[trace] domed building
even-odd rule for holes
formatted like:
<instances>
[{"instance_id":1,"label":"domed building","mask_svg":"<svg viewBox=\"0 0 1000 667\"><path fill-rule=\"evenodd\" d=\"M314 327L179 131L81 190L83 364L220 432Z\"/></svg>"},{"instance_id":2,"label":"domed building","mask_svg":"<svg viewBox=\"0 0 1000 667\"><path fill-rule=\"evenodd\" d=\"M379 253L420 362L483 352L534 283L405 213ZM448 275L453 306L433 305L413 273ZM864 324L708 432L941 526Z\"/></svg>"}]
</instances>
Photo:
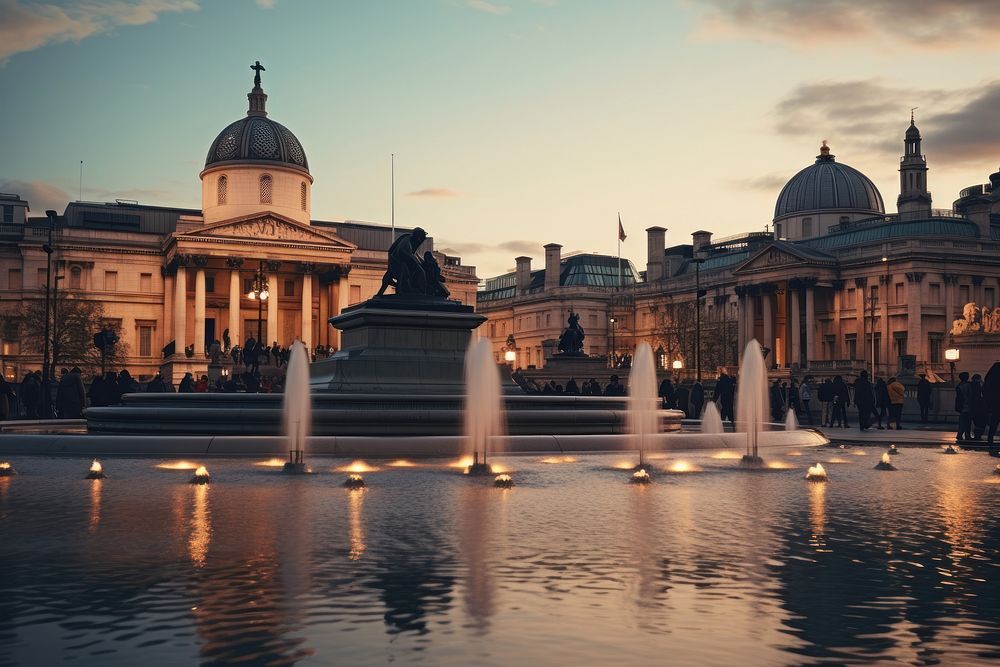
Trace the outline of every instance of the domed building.
<instances>
[{"instance_id":1,"label":"domed building","mask_svg":"<svg viewBox=\"0 0 1000 667\"><path fill-rule=\"evenodd\" d=\"M298 340L321 355L340 347L340 333L327 322L344 308L372 297L379 290L393 236L411 230L373 223L314 220L311 215L313 178L303 143L291 130L269 117L260 75L264 69L258 62L245 116L227 124L211 141L201 174L202 208L174 208L121 200L110 203L71 201L61 215L52 210L51 217L31 217L29 203L15 194L0 194L5 224L0 227L0 274L7 282L0 289L0 319L17 324L17 313L44 299L46 283L52 279L60 300L81 299L97 303L100 322L91 326L111 328L120 336L109 368L127 368L138 378L148 378L158 371L176 384L188 372L214 380L244 370L225 350L253 339L286 347ZM37 332L10 325L1 331L4 375L10 381L43 366ZM474 306L478 281L474 267L463 266L460 259L435 252L432 237L418 251L432 250L453 297ZM57 357L55 364L77 365L92 373L94 356L89 345L80 358ZM46 268L45 243L50 225L54 228L51 277ZM264 285L267 299L258 298ZM60 355L70 346L60 344Z\"/></svg>"},{"instance_id":2,"label":"domed building","mask_svg":"<svg viewBox=\"0 0 1000 667\"><path fill-rule=\"evenodd\" d=\"M843 163L838 163L824 140L814 164L807 167L791 178L781 191L777 199L773 221L775 237L780 239L795 240L809 238L826 234L832 226L884 215L885 211L882 196L873 182L861 172Z\"/></svg>"}]
</instances>

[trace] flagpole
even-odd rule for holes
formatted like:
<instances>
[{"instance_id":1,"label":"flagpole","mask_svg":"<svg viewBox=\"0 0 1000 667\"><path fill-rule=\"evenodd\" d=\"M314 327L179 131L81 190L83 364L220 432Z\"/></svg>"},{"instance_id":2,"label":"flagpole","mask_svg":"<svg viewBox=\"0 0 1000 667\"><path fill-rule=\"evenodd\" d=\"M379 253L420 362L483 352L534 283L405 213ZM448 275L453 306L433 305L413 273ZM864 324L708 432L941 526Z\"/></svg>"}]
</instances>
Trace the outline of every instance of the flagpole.
<instances>
[{"instance_id":1,"label":"flagpole","mask_svg":"<svg viewBox=\"0 0 1000 667\"><path fill-rule=\"evenodd\" d=\"M618 238L618 276L619 290L621 290L623 286L623 282L621 260L621 234L622 226L621 219L619 211L618 218L619 223Z\"/></svg>"},{"instance_id":2,"label":"flagpole","mask_svg":"<svg viewBox=\"0 0 1000 667\"><path fill-rule=\"evenodd\" d=\"M393 243L395 240L394 208L395 199L394 201L394 152L391 155L391 212L390 216L391 220L391 236Z\"/></svg>"}]
</instances>

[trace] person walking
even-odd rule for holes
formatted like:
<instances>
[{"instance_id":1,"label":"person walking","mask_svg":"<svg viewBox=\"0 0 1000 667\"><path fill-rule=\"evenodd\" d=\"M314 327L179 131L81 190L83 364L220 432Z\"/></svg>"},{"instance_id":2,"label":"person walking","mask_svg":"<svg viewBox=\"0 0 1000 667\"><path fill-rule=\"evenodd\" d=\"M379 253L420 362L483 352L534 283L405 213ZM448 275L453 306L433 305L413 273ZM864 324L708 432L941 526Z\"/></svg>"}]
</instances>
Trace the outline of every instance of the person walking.
<instances>
[{"instance_id":1,"label":"person walking","mask_svg":"<svg viewBox=\"0 0 1000 667\"><path fill-rule=\"evenodd\" d=\"M618 374L614 374L610 376L610 382L604 390L604 396L624 396L626 393L625 387L620 383Z\"/></svg>"},{"instance_id":2,"label":"person walking","mask_svg":"<svg viewBox=\"0 0 1000 667\"><path fill-rule=\"evenodd\" d=\"M786 389L784 382L782 385L785 392L786 403L787 409L793 411L798 419L801 409L799 397L800 392L798 383L793 378Z\"/></svg>"},{"instance_id":3,"label":"person walking","mask_svg":"<svg viewBox=\"0 0 1000 667\"><path fill-rule=\"evenodd\" d=\"M20 385L20 399L25 411L25 418L35 420L39 418L41 403L41 387L37 377L34 373L27 373L22 381Z\"/></svg>"},{"instance_id":4,"label":"person walking","mask_svg":"<svg viewBox=\"0 0 1000 667\"><path fill-rule=\"evenodd\" d=\"M920 379L917 385L917 398L920 410L921 423L928 423L929 419L929 412L931 405L932 387L925 374L921 374Z\"/></svg>"},{"instance_id":5,"label":"person walking","mask_svg":"<svg viewBox=\"0 0 1000 667\"><path fill-rule=\"evenodd\" d=\"M988 410L983 399L983 387L982 376L978 373L972 375L970 382L973 386L972 393L974 397L974 404L972 412L973 432L973 440L977 441L981 441L983 436L986 431L988 423Z\"/></svg>"},{"instance_id":6,"label":"person walking","mask_svg":"<svg viewBox=\"0 0 1000 667\"><path fill-rule=\"evenodd\" d=\"M722 371L717 381L715 392L719 405L721 419L724 421L727 419L733 423L735 422L734 413L734 403L736 384L732 377L728 375L725 371Z\"/></svg>"},{"instance_id":7,"label":"person walking","mask_svg":"<svg viewBox=\"0 0 1000 667\"><path fill-rule=\"evenodd\" d=\"M834 399L833 386L831 379L827 377L817 390L817 397L820 402L821 408L821 413L820 424L824 427L832 427L833 423L833 412L832 408Z\"/></svg>"},{"instance_id":8,"label":"person walking","mask_svg":"<svg viewBox=\"0 0 1000 667\"><path fill-rule=\"evenodd\" d=\"M850 404L850 395L849 388L840 375L834 377L832 390L833 392L833 415L832 422L836 422L837 426L844 428L849 428L847 413L847 408Z\"/></svg>"},{"instance_id":9,"label":"person walking","mask_svg":"<svg viewBox=\"0 0 1000 667\"><path fill-rule=\"evenodd\" d=\"M905 386L895 377L891 377L888 382L887 389L889 397L889 420L887 424L888 429L894 422L896 430L902 430L901 421L902 413L905 400Z\"/></svg>"},{"instance_id":10,"label":"person walking","mask_svg":"<svg viewBox=\"0 0 1000 667\"><path fill-rule=\"evenodd\" d=\"M875 381L874 389L875 397L875 407L873 414L877 422L877 430L884 430L883 425L884 418L888 427L889 423L889 412L890 398L886 382L879 376Z\"/></svg>"},{"instance_id":11,"label":"person walking","mask_svg":"<svg viewBox=\"0 0 1000 667\"><path fill-rule=\"evenodd\" d=\"M689 399L691 410L691 417L695 419L700 419L705 400L704 389L700 382L695 382L690 391Z\"/></svg>"},{"instance_id":12,"label":"person walking","mask_svg":"<svg viewBox=\"0 0 1000 667\"><path fill-rule=\"evenodd\" d=\"M785 401L781 384L779 380L775 379L771 385L769 391L769 401L771 418L773 422L778 423L783 421L785 409Z\"/></svg>"},{"instance_id":13,"label":"person walking","mask_svg":"<svg viewBox=\"0 0 1000 667\"><path fill-rule=\"evenodd\" d=\"M959 375L959 384L955 387L956 394L954 410L959 414L956 441L960 443L964 441L971 440L972 416L973 401L971 396L972 390L968 372L961 372Z\"/></svg>"},{"instance_id":14,"label":"person walking","mask_svg":"<svg viewBox=\"0 0 1000 667\"><path fill-rule=\"evenodd\" d=\"M995 362L987 373L983 383L983 393L982 400L988 415L987 445L990 456L996 457L1000 456L1000 451L995 440L1000 420L1000 362Z\"/></svg>"},{"instance_id":15,"label":"person walking","mask_svg":"<svg viewBox=\"0 0 1000 667\"><path fill-rule=\"evenodd\" d=\"M813 376L810 375L805 377L798 389L798 396L800 407L800 418L803 423L814 424L811 412L811 403L813 395Z\"/></svg>"},{"instance_id":16,"label":"person walking","mask_svg":"<svg viewBox=\"0 0 1000 667\"><path fill-rule=\"evenodd\" d=\"M862 370L859 376L854 383L854 403L858 411L859 427L861 431L867 431L871 424L871 418L874 411L875 397L874 389L868 378L867 371Z\"/></svg>"},{"instance_id":17,"label":"person walking","mask_svg":"<svg viewBox=\"0 0 1000 667\"><path fill-rule=\"evenodd\" d=\"M690 398L690 392L688 388L680 384L675 391L676 409L680 410L685 413L686 416L690 417L690 406L689 402Z\"/></svg>"},{"instance_id":18,"label":"person walking","mask_svg":"<svg viewBox=\"0 0 1000 667\"><path fill-rule=\"evenodd\" d=\"M68 373L64 368L57 389L56 403L60 418L67 419L81 419L86 399L86 391L81 376L81 370L75 367Z\"/></svg>"},{"instance_id":19,"label":"person walking","mask_svg":"<svg viewBox=\"0 0 1000 667\"><path fill-rule=\"evenodd\" d=\"M182 379L178 388L178 393L195 393L195 381L191 372L186 372Z\"/></svg>"},{"instance_id":20,"label":"person walking","mask_svg":"<svg viewBox=\"0 0 1000 667\"><path fill-rule=\"evenodd\" d=\"M661 399L664 408L671 409L675 407L675 390L670 378L665 378L660 384L658 390L658 395Z\"/></svg>"}]
</instances>

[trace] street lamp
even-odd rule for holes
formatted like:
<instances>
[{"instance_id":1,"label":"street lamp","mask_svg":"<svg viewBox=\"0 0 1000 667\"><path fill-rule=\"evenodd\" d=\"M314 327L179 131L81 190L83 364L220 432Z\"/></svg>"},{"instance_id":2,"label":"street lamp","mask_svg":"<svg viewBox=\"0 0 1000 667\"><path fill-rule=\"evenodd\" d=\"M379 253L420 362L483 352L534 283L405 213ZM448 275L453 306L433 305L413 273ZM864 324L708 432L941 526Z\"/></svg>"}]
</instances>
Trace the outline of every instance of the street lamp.
<instances>
[{"instance_id":1,"label":"street lamp","mask_svg":"<svg viewBox=\"0 0 1000 667\"><path fill-rule=\"evenodd\" d=\"M251 288L247 295L248 299L258 301L257 334L257 346L262 348L262 311L264 302L266 302L269 296L268 282L267 277L264 271L265 263L262 259L254 276Z\"/></svg>"},{"instance_id":2,"label":"street lamp","mask_svg":"<svg viewBox=\"0 0 1000 667\"><path fill-rule=\"evenodd\" d=\"M672 369L675 370L679 370L683 369L683 361L679 359L677 359L672 362Z\"/></svg>"},{"instance_id":3,"label":"street lamp","mask_svg":"<svg viewBox=\"0 0 1000 667\"><path fill-rule=\"evenodd\" d=\"M611 359L612 367L616 367L616 346L615 342L616 324L616 318L611 316L609 320L611 325Z\"/></svg>"},{"instance_id":4,"label":"street lamp","mask_svg":"<svg viewBox=\"0 0 1000 667\"><path fill-rule=\"evenodd\" d=\"M43 246L43 250L46 254L45 319L42 370L42 414L43 418L51 417L50 364L50 340L52 320L52 273L53 235L57 214L56 210L47 210L46 215L48 219L48 240Z\"/></svg>"},{"instance_id":5,"label":"street lamp","mask_svg":"<svg viewBox=\"0 0 1000 667\"><path fill-rule=\"evenodd\" d=\"M949 348L945 350L945 359L950 363L951 382L955 383L955 367L956 363L960 358L960 351L956 348Z\"/></svg>"}]
</instances>

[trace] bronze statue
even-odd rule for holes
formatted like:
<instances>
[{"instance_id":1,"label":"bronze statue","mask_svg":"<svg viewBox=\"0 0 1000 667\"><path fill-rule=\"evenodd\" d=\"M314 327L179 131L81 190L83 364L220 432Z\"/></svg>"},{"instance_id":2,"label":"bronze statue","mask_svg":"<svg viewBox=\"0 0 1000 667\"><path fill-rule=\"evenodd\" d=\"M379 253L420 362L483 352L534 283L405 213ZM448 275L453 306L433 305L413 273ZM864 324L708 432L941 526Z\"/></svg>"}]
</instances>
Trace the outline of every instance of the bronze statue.
<instances>
[{"instance_id":1,"label":"bronze statue","mask_svg":"<svg viewBox=\"0 0 1000 667\"><path fill-rule=\"evenodd\" d=\"M438 297L446 297L451 293L444 285L439 266L429 251L425 252L423 260L416 255L416 251L428 237L424 229L417 227L411 232L400 235L392 244L388 251L388 268L383 277L381 287L376 296L383 296L387 287L392 286L397 294L423 295Z\"/></svg>"},{"instance_id":2,"label":"bronze statue","mask_svg":"<svg viewBox=\"0 0 1000 667\"><path fill-rule=\"evenodd\" d=\"M579 315L571 311L568 320L568 325L560 337L558 347L559 351L568 354L579 355L583 353L583 342L585 338L585 333L583 328L579 323Z\"/></svg>"},{"instance_id":3,"label":"bronze statue","mask_svg":"<svg viewBox=\"0 0 1000 667\"><path fill-rule=\"evenodd\" d=\"M260 71L266 71L259 61L255 61L254 65L250 66L250 69L255 71L254 84L254 88L260 88L261 84Z\"/></svg>"}]
</instances>

